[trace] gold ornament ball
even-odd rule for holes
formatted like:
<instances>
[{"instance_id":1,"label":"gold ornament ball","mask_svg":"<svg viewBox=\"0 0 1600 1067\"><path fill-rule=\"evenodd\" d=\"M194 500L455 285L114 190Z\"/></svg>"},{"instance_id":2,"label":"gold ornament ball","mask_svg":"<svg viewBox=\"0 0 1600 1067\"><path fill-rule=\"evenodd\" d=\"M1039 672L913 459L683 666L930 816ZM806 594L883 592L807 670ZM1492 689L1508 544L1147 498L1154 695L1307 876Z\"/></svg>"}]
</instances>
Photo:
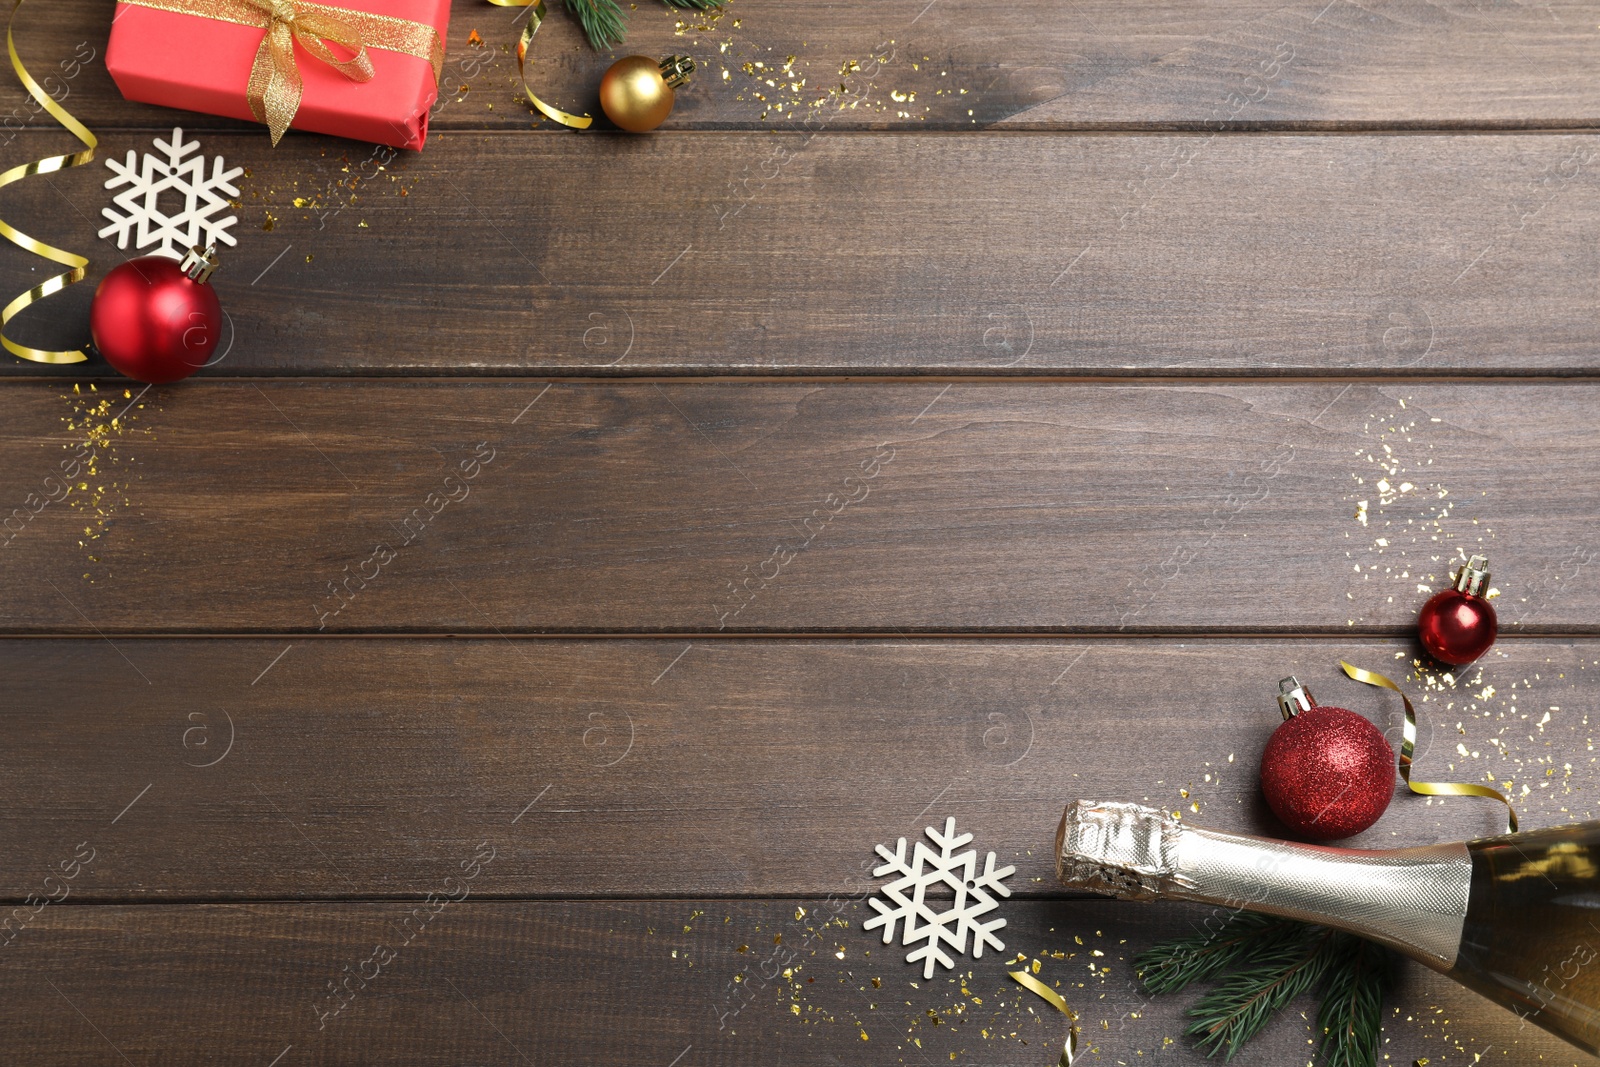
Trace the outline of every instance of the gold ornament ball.
<instances>
[{"instance_id":1,"label":"gold ornament ball","mask_svg":"<svg viewBox=\"0 0 1600 1067\"><path fill-rule=\"evenodd\" d=\"M609 119L623 130L639 133L655 130L670 115L675 101L674 87L683 84L693 69L693 63L685 57L671 57L658 61L641 54L620 59L608 69L601 82L599 94L602 108Z\"/></svg>"}]
</instances>

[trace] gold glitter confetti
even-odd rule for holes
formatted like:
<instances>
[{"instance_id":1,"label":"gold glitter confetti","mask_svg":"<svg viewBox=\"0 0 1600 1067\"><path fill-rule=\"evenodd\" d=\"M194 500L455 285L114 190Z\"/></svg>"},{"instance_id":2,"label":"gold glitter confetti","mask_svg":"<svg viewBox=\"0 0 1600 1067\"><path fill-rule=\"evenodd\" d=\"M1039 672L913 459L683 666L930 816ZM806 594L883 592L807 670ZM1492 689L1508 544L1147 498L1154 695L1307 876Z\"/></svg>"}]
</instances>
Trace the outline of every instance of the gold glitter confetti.
<instances>
[{"instance_id":1,"label":"gold glitter confetti","mask_svg":"<svg viewBox=\"0 0 1600 1067\"><path fill-rule=\"evenodd\" d=\"M73 495L68 497L69 506L85 521L77 544L89 553L112 525L117 512L130 505L129 490L134 477L127 470L128 460L119 444L128 435L146 436L150 432L138 424L147 404L127 389L102 392L91 382L86 393L75 383L72 393L62 395L69 404L69 413L62 418L66 429L79 443L72 446L79 451L88 450ZM98 557L90 554L89 561L99 562Z\"/></svg>"},{"instance_id":2,"label":"gold glitter confetti","mask_svg":"<svg viewBox=\"0 0 1600 1067\"><path fill-rule=\"evenodd\" d=\"M1457 501L1443 484L1420 477L1434 462L1427 428L1439 421L1410 412L1403 397L1395 400L1401 411L1386 416L1370 412L1362 429L1369 441L1354 452L1362 462L1350 476L1357 487L1351 495L1356 523L1373 534L1364 564L1349 552L1345 553L1363 584L1374 580L1405 583L1394 591L1379 591L1387 605L1433 591L1436 583L1447 582L1452 563L1465 560L1473 551L1486 552L1495 531L1475 518L1466 524L1454 517ZM1352 627L1366 619L1360 614L1346 621ZM1357 591L1347 590L1346 600L1357 602Z\"/></svg>"}]
</instances>

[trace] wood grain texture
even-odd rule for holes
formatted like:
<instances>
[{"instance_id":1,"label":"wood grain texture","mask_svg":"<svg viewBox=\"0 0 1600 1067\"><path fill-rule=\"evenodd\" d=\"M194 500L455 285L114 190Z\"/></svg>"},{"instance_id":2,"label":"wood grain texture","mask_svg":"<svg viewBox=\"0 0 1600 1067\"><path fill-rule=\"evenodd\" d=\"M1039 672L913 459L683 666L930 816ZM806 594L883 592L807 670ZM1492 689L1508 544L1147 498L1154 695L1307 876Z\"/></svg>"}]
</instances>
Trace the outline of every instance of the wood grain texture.
<instances>
[{"instance_id":1,"label":"wood grain texture","mask_svg":"<svg viewBox=\"0 0 1600 1067\"><path fill-rule=\"evenodd\" d=\"M232 318L214 379L141 393L86 389L103 364L55 369L6 360L0 427L0 723L0 1019L7 1058L31 1064L624 1064L1049 1063L1064 1026L989 958L928 984L861 928L875 845L950 814L1016 868L1005 936L1084 1012L1091 1063L1200 1063L1180 1035L1186 996L1146 1004L1131 984L1130 955L1205 918L1203 910L1066 899L1054 887L1050 841L1062 803L1083 795L1145 800L1208 826L1274 833L1254 783L1278 677L1293 673L1398 735L1398 700L1335 676L1338 657L1406 676L1414 611L1464 552L1490 552L1506 635L1479 668L1404 684L1424 697L1420 773L1507 787L1530 827L1596 817L1590 717L1600 666L1595 409L1600 101L1590 4L1073 1L735 4L715 19L638 4L625 52L694 54L702 68L660 136L574 135L531 120L509 51L518 13L458 0L428 151L395 158L351 142L294 133L274 152L257 127L123 102L102 67L109 3L35 0L18 22L23 56L118 158L178 123L248 172L219 289ZM1571 1051L1442 979L1409 965L1385 1015L1385 1063L1574 1063ZM27 343L80 344L92 285L121 255L98 238L106 172L100 162L6 188L0 216L95 261L90 278L11 326ZM1402 796L1358 845L1383 847L1480 836L1500 828L1494 804ZM554 102L595 111L599 56L556 9L535 47L534 83ZM0 143L8 166L70 145L9 81L0 88ZM1234 1063L1303 1063L1315 1036L1291 1012ZM335 1016L327 991L383 944L396 956ZM42 263L14 249L0 258L0 293L38 285ZM452 894L488 847L467 899L431 913L425 894ZM64 902L33 910L85 855Z\"/></svg>"},{"instance_id":2,"label":"wood grain texture","mask_svg":"<svg viewBox=\"0 0 1600 1067\"><path fill-rule=\"evenodd\" d=\"M1053 1062L1066 1031L1062 1017L1005 977L1006 961L992 954L929 982L859 924L870 912L856 900L483 903L471 899L447 906L407 944L410 904L50 908L0 956L0 1013L10 1054L31 1065L247 1063L295 1067L311 1064L596 1064L653 1067L781 1063L1038 1064ZM1190 994L1149 1001L1133 987L1130 957L1158 939L1188 932L1209 914L1194 907L1012 901L1006 904L1006 950L1041 962L1041 979L1057 982L1084 1019L1087 1062L1205 1064L1181 1035ZM1396 999L1408 1009L1385 1014L1384 1049L1395 1062L1467 1063L1487 1046L1514 1063L1578 1064L1573 1050L1429 971L1407 964ZM1231 1062L1253 1067L1303 1062L1315 1036L1299 1012L1316 1010L1307 998ZM327 985L355 974L340 1014ZM374 975L373 952L381 945L394 959Z\"/></svg>"},{"instance_id":3,"label":"wood grain texture","mask_svg":"<svg viewBox=\"0 0 1600 1067\"><path fill-rule=\"evenodd\" d=\"M482 382L191 383L108 404L102 422L129 408L109 449L96 449L101 474L52 504L52 477L83 440L82 398L49 383L17 384L6 393L0 499L12 506L0 566L7 589L0 626L13 633L376 632L1169 632L1412 633L1416 611L1465 553L1484 551L1514 597L1501 604L1507 630L1593 633L1600 485L1576 475L1600 463L1587 417L1600 398L1594 384L1480 386L1319 382L1271 385L1099 385L996 383L542 383Z\"/></svg>"},{"instance_id":4,"label":"wood grain texture","mask_svg":"<svg viewBox=\"0 0 1600 1067\"><path fill-rule=\"evenodd\" d=\"M1408 0L1375 10L1340 0L1233 0L1209 4L1020 1L975 13L947 0L883 0L865 5L829 0L798 6L736 2L719 20L682 15L653 2L630 9L630 39L616 54L594 54L557 4L535 44L531 78L548 100L599 115L595 86L617 54L688 52L702 67L668 123L671 129L790 128L809 122L829 128L969 129L996 125L1046 129L1214 125L1359 127L1428 126L1540 127L1593 125L1600 116L1600 93L1591 77L1593 12L1578 0L1536 5ZM54 93L65 88L70 105L92 127L240 127L238 123L125 102L102 67L111 6L98 0L55 0L25 6L17 23L19 47L35 75ZM518 92L512 46L520 12L496 9L478 0L456 0L448 33L444 91L432 117L433 129L529 128L531 111ZM16 109L13 126L32 116L32 107L9 81L0 95L0 117ZM93 55L75 76L61 62ZM485 45L468 44L475 29Z\"/></svg>"},{"instance_id":5,"label":"wood grain texture","mask_svg":"<svg viewBox=\"0 0 1600 1067\"><path fill-rule=\"evenodd\" d=\"M817 140L744 135L607 146L619 166L598 168L587 144L555 141L529 161L522 138L452 141L364 186L355 204L296 209L288 201L341 180L339 158L301 162L294 182L249 139L211 140L235 162L255 162L255 181L222 293L238 333L214 373L578 373L864 371L1176 373L1590 369L1595 235L1593 145L1587 138L1364 139L1042 138ZM88 170L26 184L17 194L21 218L48 218L66 196L74 208L44 234L76 247L106 195ZM39 342L70 343L89 285L56 297ZM585 196L617 208L594 226L566 225L572 204ZM639 186L677 180L684 188L641 200ZM856 201L826 194L853 182L873 193ZM421 343L439 329L451 330L451 346ZM111 246L95 241L104 266L120 261ZM10 374L38 373L39 367L11 360ZM706 170L729 176L725 187L704 182ZM994 197L987 182L1017 195Z\"/></svg>"},{"instance_id":6,"label":"wood grain texture","mask_svg":"<svg viewBox=\"0 0 1600 1067\"><path fill-rule=\"evenodd\" d=\"M1594 323L1600 315L1600 141L1587 135L1438 137L990 136L935 137L726 134L640 140L451 135L423 155L387 165L341 150L270 149L258 136L208 136L205 147L247 168L237 240L215 282L232 323L209 375L566 375L926 373L991 376L1044 375L1591 374L1597 369ZM93 276L14 322L13 335L40 346L81 344L93 284L125 255L92 235L103 222L105 170L97 164L7 188L10 216L41 238L94 256ZM38 283L43 262L13 249L0 274L5 292ZM4 374L74 377L111 370L102 363L54 368L7 358ZM107 155L148 147L147 134L108 136ZM67 146L57 137L27 137L29 155Z\"/></svg>"},{"instance_id":7,"label":"wood grain texture","mask_svg":"<svg viewBox=\"0 0 1600 1067\"><path fill-rule=\"evenodd\" d=\"M849 894L872 884L873 847L951 817L1017 871L1011 883L1017 897L1060 896L1051 846L1063 806L1077 799L1130 799L1165 807L1205 827L1281 834L1259 798L1255 767L1277 720L1277 680L1294 673L1327 702L1367 713L1399 743L1400 701L1338 675L1340 657L1396 675L1420 701L1419 776L1509 783L1527 828L1597 818L1590 709L1600 702L1600 643L1509 638L1454 686L1407 681L1404 641L1200 640L565 641L567 640L16 640L0 643L8 694L0 811L0 896L20 905L84 841L97 857L73 883L71 901L191 901L413 898L436 888L486 838L500 855L472 888L480 898ZM1399 794L1383 821L1352 844L1378 849L1494 835L1505 827L1500 806L1473 798L1440 803Z\"/></svg>"}]
</instances>

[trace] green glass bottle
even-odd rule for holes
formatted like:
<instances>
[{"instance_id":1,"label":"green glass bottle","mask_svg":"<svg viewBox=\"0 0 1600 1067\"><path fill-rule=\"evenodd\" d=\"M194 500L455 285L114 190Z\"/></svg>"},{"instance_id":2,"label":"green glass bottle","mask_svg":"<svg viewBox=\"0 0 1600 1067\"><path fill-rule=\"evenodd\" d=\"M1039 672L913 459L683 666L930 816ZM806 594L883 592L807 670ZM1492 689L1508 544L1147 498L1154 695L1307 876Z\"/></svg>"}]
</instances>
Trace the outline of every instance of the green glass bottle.
<instances>
[{"instance_id":1,"label":"green glass bottle","mask_svg":"<svg viewBox=\"0 0 1600 1067\"><path fill-rule=\"evenodd\" d=\"M1600 824L1590 823L1514 834L1466 843L1472 866L1471 885L1457 958L1449 976L1591 1053L1600 1054Z\"/></svg>"}]
</instances>

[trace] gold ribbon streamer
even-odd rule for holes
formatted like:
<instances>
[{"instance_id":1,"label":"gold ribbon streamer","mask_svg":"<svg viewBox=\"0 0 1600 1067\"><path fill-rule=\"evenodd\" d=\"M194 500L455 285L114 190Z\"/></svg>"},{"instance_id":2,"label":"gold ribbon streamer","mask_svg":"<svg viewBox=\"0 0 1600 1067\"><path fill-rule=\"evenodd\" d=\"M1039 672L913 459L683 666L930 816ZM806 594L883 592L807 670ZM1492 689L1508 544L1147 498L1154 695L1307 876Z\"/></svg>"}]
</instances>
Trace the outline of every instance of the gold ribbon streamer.
<instances>
[{"instance_id":1,"label":"gold ribbon streamer","mask_svg":"<svg viewBox=\"0 0 1600 1067\"><path fill-rule=\"evenodd\" d=\"M119 0L124 4L206 18L265 29L246 87L247 100L255 118L269 127L272 144L276 146L298 111L303 94L303 83L295 53L296 43L317 60L355 82L366 83L375 75L367 48L377 48L429 61L437 84L442 74L443 48L436 29L424 23L299 0ZM343 60L329 45L329 41L354 54Z\"/></svg>"},{"instance_id":2,"label":"gold ribbon streamer","mask_svg":"<svg viewBox=\"0 0 1600 1067\"><path fill-rule=\"evenodd\" d=\"M1492 798L1504 804L1507 810L1509 832L1518 832L1518 822L1513 806L1504 794L1488 786L1465 783L1414 782L1411 776L1417 732L1416 710L1407 696L1393 681L1381 674L1364 670L1341 660L1339 665L1349 677L1359 682L1392 690L1401 696L1405 709L1405 720L1402 749L1399 758L1399 772L1410 791L1416 794L1432 796L1467 795Z\"/></svg>"},{"instance_id":3,"label":"gold ribbon streamer","mask_svg":"<svg viewBox=\"0 0 1600 1067\"><path fill-rule=\"evenodd\" d=\"M37 240L0 219L0 235L25 250L69 268L66 272L52 277L18 296L0 310L0 342L6 350L23 359L47 364L68 364L86 361L87 355L81 350L54 351L37 349L19 344L4 335L4 328L20 311L84 278L88 259ZM7 25L6 41L12 67L31 97L86 146L79 152L54 156L11 168L0 174L0 188L32 175L52 173L91 162L98 144L96 137L75 118L46 94L25 68L14 44L12 25L23 0L14 0Z\"/></svg>"},{"instance_id":4,"label":"gold ribbon streamer","mask_svg":"<svg viewBox=\"0 0 1600 1067\"><path fill-rule=\"evenodd\" d=\"M1071 1067L1076 1057L1079 1037L1078 1016L1057 992L1025 971L1010 971L1009 976L1023 986L1043 998L1070 1020L1071 1025L1057 1067Z\"/></svg>"},{"instance_id":5,"label":"gold ribbon streamer","mask_svg":"<svg viewBox=\"0 0 1600 1067\"><path fill-rule=\"evenodd\" d=\"M547 13L543 0L488 0L494 5L504 7L531 7L529 18L520 36L517 48L517 54L521 84L528 99L539 111L556 122L574 129L588 129L593 121L591 116L576 116L544 103L527 85L525 73L525 62L529 46Z\"/></svg>"}]
</instances>

